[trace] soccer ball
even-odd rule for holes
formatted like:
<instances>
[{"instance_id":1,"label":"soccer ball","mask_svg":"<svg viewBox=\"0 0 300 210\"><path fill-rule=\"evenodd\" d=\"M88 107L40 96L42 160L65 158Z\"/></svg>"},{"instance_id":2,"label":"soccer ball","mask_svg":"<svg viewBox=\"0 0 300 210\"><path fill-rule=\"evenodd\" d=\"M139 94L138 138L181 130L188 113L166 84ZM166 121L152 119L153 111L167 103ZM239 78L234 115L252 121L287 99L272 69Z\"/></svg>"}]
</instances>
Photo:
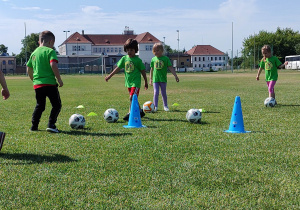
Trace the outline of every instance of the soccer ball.
<instances>
[{"instance_id":1,"label":"soccer ball","mask_svg":"<svg viewBox=\"0 0 300 210\"><path fill-rule=\"evenodd\" d=\"M266 107L274 107L276 104L276 100L274 98L270 97L269 97L265 99L264 104Z\"/></svg>"},{"instance_id":2,"label":"soccer ball","mask_svg":"<svg viewBox=\"0 0 300 210\"><path fill-rule=\"evenodd\" d=\"M154 111L155 107L153 102L149 101L148 101L144 103L143 106L143 111L147 113L155 112Z\"/></svg>"},{"instance_id":3,"label":"soccer ball","mask_svg":"<svg viewBox=\"0 0 300 210\"><path fill-rule=\"evenodd\" d=\"M194 123L200 123L201 121L202 115L199 109L190 109L186 114L186 118L189 122Z\"/></svg>"},{"instance_id":4,"label":"soccer ball","mask_svg":"<svg viewBox=\"0 0 300 210\"><path fill-rule=\"evenodd\" d=\"M112 123L116 122L119 118L119 114L117 110L112 108L108 109L104 112L104 118L108 123Z\"/></svg>"},{"instance_id":5,"label":"soccer ball","mask_svg":"<svg viewBox=\"0 0 300 210\"><path fill-rule=\"evenodd\" d=\"M70 124L71 128L76 129L83 129L85 125L85 119L83 115L77 114L73 114L69 119L69 126Z\"/></svg>"}]
</instances>

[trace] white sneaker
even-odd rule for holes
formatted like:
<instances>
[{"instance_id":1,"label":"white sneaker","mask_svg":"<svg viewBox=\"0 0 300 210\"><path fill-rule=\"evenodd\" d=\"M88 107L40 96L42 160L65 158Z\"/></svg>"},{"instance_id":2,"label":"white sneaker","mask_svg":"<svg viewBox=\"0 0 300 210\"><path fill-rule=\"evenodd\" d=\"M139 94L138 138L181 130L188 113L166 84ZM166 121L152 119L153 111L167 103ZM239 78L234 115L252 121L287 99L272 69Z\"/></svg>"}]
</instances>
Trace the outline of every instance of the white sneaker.
<instances>
[{"instance_id":1,"label":"white sneaker","mask_svg":"<svg viewBox=\"0 0 300 210\"><path fill-rule=\"evenodd\" d=\"M167 111L168 113L169 109L169 108L165 106L164 109L164 111Z\"/></svg>"},{"instance_id":2,"label":"white sneaker","mask_svg":"<svg viewBox=\"0 0 300 210\"><path fill-rule=\"evenodd\" d=\"M59 130L56 128L51 128L49 127L45 130L52 133L59 133Z\"/></svg>"},{"instance_id":3,"label":"white sneaker","mask_svg":"<svg viewBox=\"0 0 300 210\"><path fill-rule=\"evenodd\" d=\"M154 112L157 112L157 107L155 107L154 110Z\"/></svg>"}]
</instances>

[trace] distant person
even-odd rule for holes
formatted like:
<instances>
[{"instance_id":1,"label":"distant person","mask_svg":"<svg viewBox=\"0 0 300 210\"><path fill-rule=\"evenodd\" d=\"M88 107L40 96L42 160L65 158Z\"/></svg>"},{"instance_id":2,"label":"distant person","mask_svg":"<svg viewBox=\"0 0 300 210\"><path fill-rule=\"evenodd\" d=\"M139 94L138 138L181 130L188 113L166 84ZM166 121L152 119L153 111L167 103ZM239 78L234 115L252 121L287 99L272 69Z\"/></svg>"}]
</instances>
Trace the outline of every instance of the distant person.
<instances>
[{"instance_id":1,"label":"distant person","mask_svg":"<svg viewBox=\"0 0 300 210\"><path fill-rule=\"evenodd\" d=\"M33 82L33 87L35 91L36 95L36 106L33 113L32 118L32 125L30 129L32 131L38 131L38 127L42 114L45 109L46 103L46 97L48 97L52 105L52 109L49 117L48 126L46 130L53 133L59 133L59 130L57 129L55 124L58 116L61 110L61 101L59 92L57 87L63 87L63 82L60 76L57 64L58 62L57 56L55 51L53 48L55 41L55 37L53 33L49 31L42 31L39 36L39 46L31 55L27 63L27 71L30 78Z\"/></svg>"},{"instance_id":2,"label":"distant person","mask_svg":"<svg viewBox=\"0 0 300 210\"><path fill-rule=\"evenodd\" d=\"M141 85L141 75L142 75L145 83L144 87L147 91L148 87L147 76L146 77L145 67L142 61L139 57L135 55L138 51L138 42L133 39L129 39L125 42L124 46L124 50L128 54L124 56L118 61L117 66L109 75L105 77L106 82L108 82L111 77L122 69L124 69L125 75L125 87L127 87L128 88L130 104L129 108L129 112L123 119L123 120L128 121L129 119L131 103L132 103L132 98L134 94L139 95L139 93ZM140 111L141 117L145 116L144 110L140 109Z\"/></svg>"},{"instance_id":3,"label":"distant person","mask_svg":"<svg viewBox=\"0 0 300 210\"><path fill-rule=\"evenodd\" d=\"M0 80L1 88L2 86L1 92L3 99L4 100L8 99L10 95L9 90L8 90L5 78L3 73L0 69ZM0 151L1 151L5 137L5 133L4 132L0 132Z\"/></svg>"},{"instance_id":4,"label":"distant person","mask_svg":"<svg viewBox=\"0 0 300 210\"><path fill-rule=\"evenodd\" d=\"M279 69L283 69L286 67L284 66L288 64L287 60L283 65L280 61L276 56L272 56L271 51L271 47L268 45L264 45L261 50L262 52L263 57L260 62L258 72L256 78L256 80L258 80L262 70L263 68L265 71L265 79L267 83L269 95L269 97L271 97L275 99L275 94L274 87L278 78L278 67Z\"/></svg>"},{"instance_id":5,"label":"distant person","mask_svg":"<svg viewBox=\"0 0 300 210\"><path fill-rule=\"evenodd\" d=\"M172 65L170 60L167 56L163 56L164 49L162 44L160 43L156 43L153 47L153 54L156 56L152 58L151 63L150 76L150 80L149 85L153 85L154 95L153 100L155 107L155 111L157 111L158 105L159 92L159 88L161 89L161 93L163 101L164 109L165 111L169 111L167 99L166 86L167 88L167 73L168 69L174 75L176 82L179 82L179 79Z\"/></svg>"}]
</instances>

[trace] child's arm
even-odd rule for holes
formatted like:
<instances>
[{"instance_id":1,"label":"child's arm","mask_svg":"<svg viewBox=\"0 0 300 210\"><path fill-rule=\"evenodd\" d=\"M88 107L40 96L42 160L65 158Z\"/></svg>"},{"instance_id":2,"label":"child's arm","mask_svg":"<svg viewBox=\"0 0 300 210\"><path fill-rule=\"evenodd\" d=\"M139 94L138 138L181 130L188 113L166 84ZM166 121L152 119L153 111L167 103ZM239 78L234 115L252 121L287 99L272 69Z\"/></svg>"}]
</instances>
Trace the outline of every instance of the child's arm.
<instances>
[{"instance_id":1,"label":"child's arm","mask_svg":"<svg viewBox=\"0 0 300 210\"><path fill-rule=\"evenodd\" d=\"M60 76L59 70L56 62L51 62L50 65L55 76L59 84L59 87L62 87L63 86L63 82Z\"/></svg>"},{"instance_id":2,"label":"child's arm","mask_svg":"<svg viewBox=\"0 0 300 210\"><path fill-rule=\"evenodd\" d=\"M176 82L179 82L179 79L176 73L174 68L171 66L168 67L168 68L170 72L174 75Z\"/></svg>"},{"instance_id":3,"label":"child's arm","mask_svg":"<svg viewBox=\"0 0 300 210\"><path fill-rule=\"evenodd\" d=\"M7 87L6 81L2 71L0 69L0 83L2 87L1 93L2 95L4 100L8 99L10 95L9 91Z\"/></svg>"},{"instance_id":4,"label":"child's arm","mask_svg":"<svg viewBox=\"0 0 300 210\"><path fill-rule=\"evenodd\" d=\"M256 80L259 80L259 77L261 73L262 69L261 66L258 70L257 77L256 75Z\"/></svg>"},{"instance_id":5,"label":"child's arm","mask_svg":"<svg viewBox=\"0 0 300 210\"><path fill-rule=\"evenodd\" d=\"M33 82L33 68L27 66L27 72L29 77Z\"/></svg>"},{"instance_id":6,"label":"child's arm","mask_svg":"<svg viewBox=\"0 0 300 210\"><path fill-rule=\"evenodd\" d=\"M288 65L288 61L284 62L286 63L280 65L280 66L277 67L280 69L285 69L285 66Z\"/></svg>"},{"instance_id":7,"label":"child's arm","mask_svg":"<svg viewBox=\"0 0 300 210\"><path fill-rule=\"evenodd\" d=\"M109 75L105 77L105 81L108 82L108 81L112 76L120 71L120 68L118 67L116 67Z\"/></svg>"},{"instance_id":8,"label":"child's arm","mask_svg":"<svg viewBox=\"0 0 300 210\"><path fill-rule=\"evenodd\" d=\"M152 87L153 83L153 78L152 80L153 76L153 69L151 66L150 73L150 79L149 83Z\"/></svg>"},{"instance_id":9,"label":"child's arm","mask_svg":"<svg viewBox=\"0 0 300 210\"><path fill-rule=\"evenodd\" d=\"M141 73L144 79L145 83L145 90L149 89L148 88L148 83L147 79L146 72L145 70L142 70Z\"/></svg>"}]
</instances>

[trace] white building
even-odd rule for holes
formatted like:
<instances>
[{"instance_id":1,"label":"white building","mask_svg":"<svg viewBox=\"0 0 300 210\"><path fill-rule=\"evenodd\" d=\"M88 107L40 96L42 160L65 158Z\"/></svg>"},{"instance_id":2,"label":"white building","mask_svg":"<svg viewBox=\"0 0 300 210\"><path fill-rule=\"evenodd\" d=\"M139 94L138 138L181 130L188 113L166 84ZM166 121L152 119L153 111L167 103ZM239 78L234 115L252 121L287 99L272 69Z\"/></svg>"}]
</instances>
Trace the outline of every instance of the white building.
<instances>
[{"instance_id":1,"label":"white building","mask_svg":"<svg viewBox=\"0 0 300 210\"><path fill-rule=\"evenodd\" d=\"M85 34L83 30L81 34L76 32L71 35L59 46L58 45L60 55L72 56L88 56L86 55L98 56L105 55L109 57L114 56L120 56L128 54L124 50L124 44L128 38L136 39L139 44L139 51L137 54L142 60L145 63L151 64L150 63L153 56L152 50L154 43L162 42L148 32L143 33L138 35L134 34L132 30L129 30L126 26L126 29L123 34ZM117 61L115 60L112 62L116 63Z\"/></svg>"},{"instance_id":2,"label":"white building","mask_svg":"<svg viewBox=\"0 0 300 210\"><path fill-rule=\"evenodd\" d=\"M186 52L191 56L191 64L192 68L196 71L209 71L210 69L214 70L218 70L222 69L222 70L226 67L228 60L228 55L215 48L210 45L198 45Z\"/></svg>"}]
</instances>

